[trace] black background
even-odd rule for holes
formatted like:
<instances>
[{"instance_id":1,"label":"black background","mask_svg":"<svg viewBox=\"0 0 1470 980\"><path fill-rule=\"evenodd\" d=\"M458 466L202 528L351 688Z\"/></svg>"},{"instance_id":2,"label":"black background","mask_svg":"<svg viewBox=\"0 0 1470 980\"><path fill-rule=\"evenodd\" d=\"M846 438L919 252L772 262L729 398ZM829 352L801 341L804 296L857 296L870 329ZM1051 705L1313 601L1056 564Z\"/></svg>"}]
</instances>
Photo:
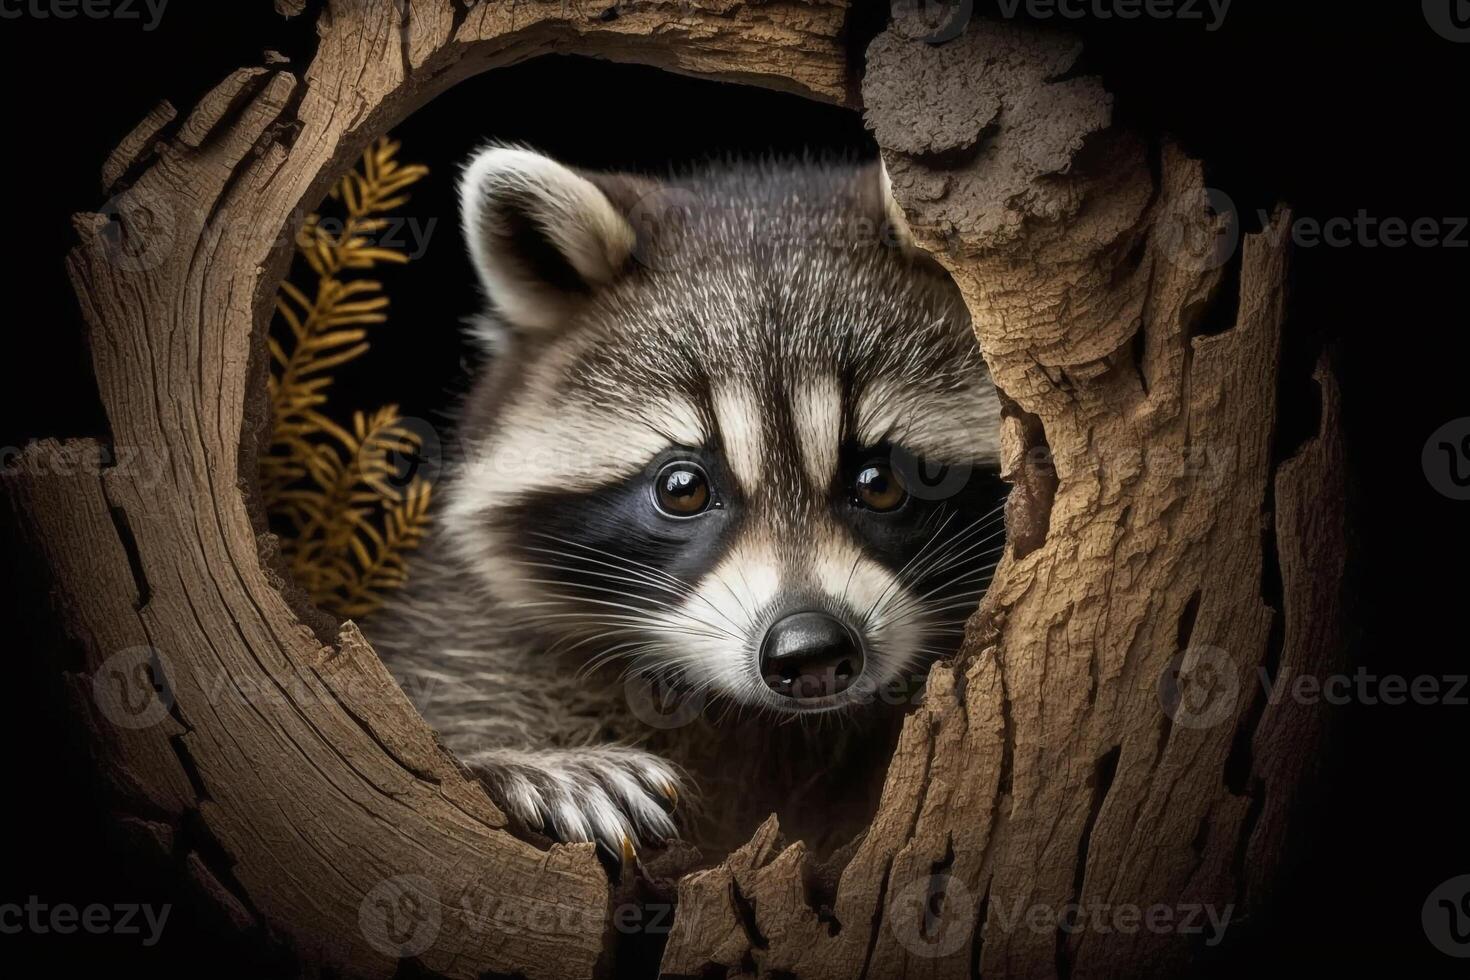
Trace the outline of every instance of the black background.
<instances>
[{"instance_id":1,"label":"black background","mask_svg":"<svg viewBox=\"0 0 1470 980\"><path fill-rule=\"evenodd\" d=\"M1310 5L1235 0L1221 29L1208 33L1199 22L1089 20L1071 25L1088 35L1090 63L1117 96L1117 113L1141 129L1171 133L1208 164L1210 184L1228 192L1246 217L1280 199L1305 217L1448 218L1470 214L1464 187L1470 44L1453 44L1428 28L1418 2ZM310 16L284 22L266 4L172 1L155 32L123 21L0 19L4 144L4 383L0 385L0 447L38 436L106 436L106 424L90 383L79 312L61 258L73 242L68 216L101 204L98 171L107 151L162 97L185 110L225 74L274 47L301 63L315 43ZM1438 424L1467 414L1462 293L1470 250L1460 248L1312 248L1295 254L1287 344L1287 399L1321 341L1332 340L1342 369L1355 491L1357 662L1375 674L1465 674L1465 507L1435 493L1420 466L1420 449ZM400 127L405 160L428 162L435 175L415 192L409 214L438 221L424 260L393 274L393 321L375 334L373 360L343 393L392 392L410 414L431 415L445 405L464 356L455 321L476 305L454 223L451 174L456 161L485 137L522 139L578 164L650 168L719 153L866 145L859 116L795 99L623 66L558 59L482 76L455 90ZM1420 906L1435 884L1470 870L1465 837L1466 707L1353 706L1337 709L1344 734L1308 843L1279 887L1276 925L1242 932L1249 943L1217 960L1218 968L1347 967L1446 972L1461 964L1434 951L1420 928ZM0 964L37 954L49 967L109 966L196 973L199 953L223 952L189 902L107 836L99 798L66 731L55 698L56 647L19 611L9 618L7 817L0 902L175 902L162 942L149 950L121 936L0 935ZM208 971L259 975L276 969L234 949ZM883 11L854 17L854 46L882 26ZM35 608L35 582L10 593Z\"/></svg>"}]
</instances>

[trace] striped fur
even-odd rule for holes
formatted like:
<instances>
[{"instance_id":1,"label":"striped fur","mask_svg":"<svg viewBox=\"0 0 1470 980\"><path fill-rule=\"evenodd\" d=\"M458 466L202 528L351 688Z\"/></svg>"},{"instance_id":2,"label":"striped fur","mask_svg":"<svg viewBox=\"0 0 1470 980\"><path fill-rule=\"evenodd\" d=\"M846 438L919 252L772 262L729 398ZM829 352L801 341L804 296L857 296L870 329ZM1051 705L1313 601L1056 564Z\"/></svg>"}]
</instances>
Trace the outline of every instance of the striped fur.
<instances>
[{"instance_id":1,"label":"striped fur","mask_svg":"<svg viewBox=\"0 0 1470 980\"><path fill-rule=\"evenodd\" d=\"M877 166L771 163L719 166L673 181L576 172L525 151L492 146L468 166L463 183L465 229L488 296L477 331L496 351L462 411L459 438L466 451L444 493L436 534L414 568L409 590L368 626L377 647L451 750L482 773L494 796L519 823L562 840L597 840L616 854L624 840L657 840L675 833L668 806L699 786L707 796L703 810L682 813L683 833L713 844L740 837L763 812L802 797L806 809L836 806L842 790L816 777L846 771L831 755L890 739L902 707L879 689L908 690L932 660L953 650L999 551L998 403L954 283L906 244ZM790 706L764 686L755 663L765 628L781 615L806 607L828 611L859 631L867 654L862 687L791 728ZM683 521L659 513L649 489L660 465L692 459L708 473L715 500L708 512ZM894 514L875 514L853 504L853 474L875 458L909 466L910 499ZM654 677L702 709L677 728L639 711L626 678ZM961 476L929 488L915 459ZM736 772L741 800L709 799Z\"/></svg>"}]
</instances>

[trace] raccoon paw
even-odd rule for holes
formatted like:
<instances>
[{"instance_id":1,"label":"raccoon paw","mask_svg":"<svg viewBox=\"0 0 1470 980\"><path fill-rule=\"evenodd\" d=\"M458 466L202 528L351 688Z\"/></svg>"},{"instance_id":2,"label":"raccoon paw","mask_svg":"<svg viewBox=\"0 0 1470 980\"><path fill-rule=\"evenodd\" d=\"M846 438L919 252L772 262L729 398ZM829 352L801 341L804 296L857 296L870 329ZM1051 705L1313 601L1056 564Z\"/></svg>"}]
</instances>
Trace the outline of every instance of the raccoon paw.
<instances>
[{"instance_id":1,"label":"raccoon paw","mask_svg":"<svg viewBox=\"0 0 1470 980\"><path fill-rule=\"evenodd\" d=\"M678 799L682 776L677 767L648 752L620 745L572 749L524 750L497 749L478 753L464 759L489 788L497 803L529 827L563 842L595 841L615 858L627 859L634 844L657 842L678 836L670 812Z\"/></svg>"}]
</instances>

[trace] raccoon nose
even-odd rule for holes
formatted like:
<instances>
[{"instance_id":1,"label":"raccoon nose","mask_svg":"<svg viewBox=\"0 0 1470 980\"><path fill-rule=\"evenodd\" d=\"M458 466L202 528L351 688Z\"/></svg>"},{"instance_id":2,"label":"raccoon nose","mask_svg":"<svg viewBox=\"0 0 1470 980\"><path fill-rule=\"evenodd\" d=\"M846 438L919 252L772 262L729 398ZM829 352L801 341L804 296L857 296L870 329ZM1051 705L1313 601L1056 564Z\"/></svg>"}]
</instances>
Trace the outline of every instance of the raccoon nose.
<instances>
[{"instance_id":1,"label":"raccoon nose","mask_svg":"<svg viewBox=\"0 0 1470 980\"><path fill-rule=\"evenodd\" d=\"M770 625L762 643L760 661L761 674L768 687L778 695L799 700L817 699L835 694L847 688L862 672L864 659L861 645L851 629L834 617L823 612L807 611L789 615Z\"/></svg>"}]
</instances>

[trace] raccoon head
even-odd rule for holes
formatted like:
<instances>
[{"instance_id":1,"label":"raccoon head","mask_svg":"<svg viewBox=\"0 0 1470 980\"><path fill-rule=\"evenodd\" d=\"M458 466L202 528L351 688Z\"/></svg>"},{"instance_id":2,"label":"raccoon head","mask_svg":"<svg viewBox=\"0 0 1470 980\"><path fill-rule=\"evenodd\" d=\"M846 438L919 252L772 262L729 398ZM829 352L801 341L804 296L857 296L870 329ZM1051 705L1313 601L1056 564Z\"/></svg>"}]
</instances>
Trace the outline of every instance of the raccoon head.
<instances>
[{"instance_id":1,"label":"raccoon head","mask_svg":"<svg viewBox=\"0 0 1470 980\"><path fill-rule=\"evenodd\" d=\"M915 679L933 658L953 652L1001 551L998 404L957 288L933 262L908 246L879 165L758 164L723 166L672 181L575 171L528 150L494 145L472 159L461 182L462 226L490 308L478 327L496 354L465 408L462 437L471 454L450 488L444 527L496 601L516 611L535 637L581 650L589 666L619 660L720 700L783 712L817 712L851 706Z\"/></svg>"}]
</instances>

